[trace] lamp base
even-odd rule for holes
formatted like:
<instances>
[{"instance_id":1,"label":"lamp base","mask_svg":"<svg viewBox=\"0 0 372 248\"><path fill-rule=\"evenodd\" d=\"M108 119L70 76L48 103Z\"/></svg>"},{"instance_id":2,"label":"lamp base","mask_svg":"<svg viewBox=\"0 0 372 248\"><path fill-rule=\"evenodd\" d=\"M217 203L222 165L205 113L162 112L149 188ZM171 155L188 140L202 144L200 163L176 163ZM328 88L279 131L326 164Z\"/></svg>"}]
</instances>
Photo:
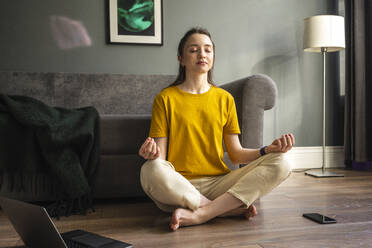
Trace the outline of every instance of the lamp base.
<instances>
[{"instance_id":1,"label":"lamp base","mask_svg":"<svg viewBox=\"0 0 372 248\"><path fill-rule=\"evenodd\" d=\"M344 177L344 175L342 174L335 173L327 171L321 169L319 170L312 170L305 172L305 175L307 175L319 178L330 177Z\"/></svg>"}]
</instances>

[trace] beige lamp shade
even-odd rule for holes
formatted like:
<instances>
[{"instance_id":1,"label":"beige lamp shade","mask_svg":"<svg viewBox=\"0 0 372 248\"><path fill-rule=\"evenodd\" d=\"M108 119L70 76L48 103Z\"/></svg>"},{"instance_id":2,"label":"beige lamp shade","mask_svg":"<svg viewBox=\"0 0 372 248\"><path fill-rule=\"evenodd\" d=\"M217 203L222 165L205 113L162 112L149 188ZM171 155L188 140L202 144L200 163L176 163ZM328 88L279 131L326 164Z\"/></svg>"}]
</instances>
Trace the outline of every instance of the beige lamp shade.
<instances>
[{"instance_id":1,"label":"beige lamp shade","mask_svg":"<svg viewBox=\"0 0 372 248\"><path fill-rule=\"evenodd\" d=\"M303 44L304 51L309 52L321 52L323 48L327 48L326 52L333 52L341 50L345 48L345 36L344 21L344 17L340 16L332 15L319 15L310 17L304 19Z\"/></svg>"}]
</instances>

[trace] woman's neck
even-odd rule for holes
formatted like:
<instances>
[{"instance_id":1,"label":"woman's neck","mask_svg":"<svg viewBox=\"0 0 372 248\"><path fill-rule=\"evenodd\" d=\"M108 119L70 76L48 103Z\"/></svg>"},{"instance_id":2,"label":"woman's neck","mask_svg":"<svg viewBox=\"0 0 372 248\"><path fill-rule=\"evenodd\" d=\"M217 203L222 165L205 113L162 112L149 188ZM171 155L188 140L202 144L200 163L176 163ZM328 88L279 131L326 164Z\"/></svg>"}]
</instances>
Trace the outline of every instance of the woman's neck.
<instances>
[{"instance_id":1,"label":"woman's neck","mask_svg":"<svg viewBox=\"0 0 372 248\"><path fill-rule=\"evenodd\" d=\"M179 88L184 91L194 94L199 94L207 92L210 88L211 85L208 82L208 77L207 73L203 73L205 74L191 75L186 75L186 79L182 84L178 85Z\"/></svg>"}]
</instances>

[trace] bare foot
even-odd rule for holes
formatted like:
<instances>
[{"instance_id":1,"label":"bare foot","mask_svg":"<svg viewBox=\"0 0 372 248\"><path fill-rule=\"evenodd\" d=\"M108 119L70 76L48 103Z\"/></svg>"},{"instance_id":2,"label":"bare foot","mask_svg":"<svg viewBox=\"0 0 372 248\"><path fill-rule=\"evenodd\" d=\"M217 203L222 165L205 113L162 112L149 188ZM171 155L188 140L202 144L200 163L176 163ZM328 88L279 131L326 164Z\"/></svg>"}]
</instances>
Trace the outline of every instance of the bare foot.
<instances>
[{"instance_id":1,"label":"bare foot","mask_svg":"<svg viewBox=\"0 0 372 248\"><path fill-rule=\"evenodd\" d=\"M244 216L248 221L251 217L252 218L258 215L256 207L252 204L253 205L250 205L248 209L246 208L238 208L230 211L224 214L219 216L220 217L240 216Z\"/></svg>"},{"instance_id":2,"label":"bare foot","mask_svg":"<svg viewBox=\"0 0 372 248\"><path fill-rule=\"evenodd\" d=\"M173 213L172 218L170 224L170 228L174 231L178 229L179 227L183 226L187 226L201 224L202 222L200 219L197 215L195 211L193 212L189 210L181 208L177 208Z\"/></svg>"},{"instance_id":3,"label":"bare foot","mask_svg":"<svg viewBox=\"0 0 372 248\"><path fill-rule=\"evenodd\" d=\"M256 217L258 213L256 208L252 203L252 206L251 204L247 210L246 208L246 212L244 214L245 218L248 220L251 218L255 217L255 215Z\"/></svg>"}]
</instances>

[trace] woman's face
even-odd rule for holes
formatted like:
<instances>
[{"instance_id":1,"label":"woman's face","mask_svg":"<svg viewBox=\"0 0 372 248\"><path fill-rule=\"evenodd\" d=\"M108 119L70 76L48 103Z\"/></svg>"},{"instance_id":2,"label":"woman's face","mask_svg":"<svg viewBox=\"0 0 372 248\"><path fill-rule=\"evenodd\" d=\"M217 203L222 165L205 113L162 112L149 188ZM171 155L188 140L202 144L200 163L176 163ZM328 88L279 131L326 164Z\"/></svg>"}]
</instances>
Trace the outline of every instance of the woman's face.
<instances>
[{"instance_id":1,"label":"woman's face","mask_svg":"<svg viewBox=\"0 0 372 248\"><path fill-rule=\"evenodd\" d=\"M187 72L203 73L207 73L212 67L214 62L214 50L213 43L207 35L195 33L188 38L183 49L183 56L178 58L182 66L185 66Z\"/></svg>"}]
</instances>

